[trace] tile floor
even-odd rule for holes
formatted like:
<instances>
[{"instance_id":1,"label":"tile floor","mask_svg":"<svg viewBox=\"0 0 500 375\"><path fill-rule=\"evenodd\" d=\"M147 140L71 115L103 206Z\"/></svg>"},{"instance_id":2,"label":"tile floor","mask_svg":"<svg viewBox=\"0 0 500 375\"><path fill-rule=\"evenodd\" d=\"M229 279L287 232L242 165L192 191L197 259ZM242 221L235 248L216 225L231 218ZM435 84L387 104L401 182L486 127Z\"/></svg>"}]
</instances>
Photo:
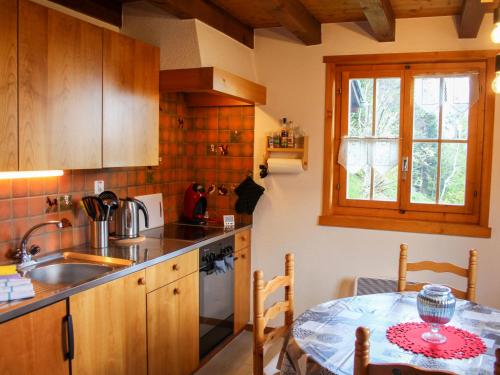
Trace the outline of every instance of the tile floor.
<instances>
[{"instance_id":1,"label":"tile floor","mask_svg":"<svg viewBox=\"0 0 500 375\"><path fill-rule=\"evenodd\" d=\"M193 375L252 375L252 344L252 332L244 331L215 356L203 367ZM280 350L282 346L282 340L276 340L275 344L271 345L266 351L264 360L265 364L265 375L279 373L279 370L274 370L277 362Z\"/></svg>"}]
</instances>

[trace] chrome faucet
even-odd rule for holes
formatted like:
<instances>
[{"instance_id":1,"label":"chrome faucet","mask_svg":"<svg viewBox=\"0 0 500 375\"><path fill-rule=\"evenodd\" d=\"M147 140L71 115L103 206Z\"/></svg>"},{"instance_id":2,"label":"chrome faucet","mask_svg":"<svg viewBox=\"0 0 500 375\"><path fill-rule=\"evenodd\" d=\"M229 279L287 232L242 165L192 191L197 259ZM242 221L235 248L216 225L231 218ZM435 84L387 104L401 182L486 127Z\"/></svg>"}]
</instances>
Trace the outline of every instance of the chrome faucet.
<instances>
[{"instance_id":1,"label":"chrome faucet","mask_svg":"<svg viewBox=\"0 0 500 375\"><path fill-rule=\"evenodd\" d=\"M28 250L27 243L29 238L34 231L39 228L48 225L56 225L60 229L72 226L70 221L64 218L60 221L54 220L38 224L30 228L23 236L21 241L20 246L16 251L15 258L21 259L17 267L18 269L30 266L35 264L37 262L32 257L40 252L41 248L37 245L33 244Z\"/></svg>"}]
</instances>

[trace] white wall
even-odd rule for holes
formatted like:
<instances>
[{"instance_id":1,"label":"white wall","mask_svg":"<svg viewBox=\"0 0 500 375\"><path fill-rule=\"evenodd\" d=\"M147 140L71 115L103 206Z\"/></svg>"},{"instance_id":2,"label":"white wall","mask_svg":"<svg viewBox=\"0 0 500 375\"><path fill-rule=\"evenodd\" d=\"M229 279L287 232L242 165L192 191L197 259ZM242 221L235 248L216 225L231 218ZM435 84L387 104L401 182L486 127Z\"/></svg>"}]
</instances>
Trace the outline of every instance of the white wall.
<instances>
[{"instance_id":1,"label":"white wall","mask_svg":"<svg viewBox=\"0 0 500 375\"><path fill-rule=\"evenodd\" d=\"M366 25L352 23L323 25L323 44L316 46L303 46L281 28L260 30L256 33L255 59L258 80L268 88L268 104L256 109L255 147L256 167L262 160L266 132L276 128L278 118L285 115L303 128L310 138L309 170L298 176L270 176L263 180L255 179L267 189L254 214L253 247L253 269L263 269L266 279L283 272L284 254L292 250L296 256L296 305L298 313L315 304L350 293L354 276L397 276L399 243L409 243L410 261L425 258L450 261L465 266L469 248L476 247L479 251L478 302L500 308L500 278L498 274L500 263L500 172L500 133L496 119L495 146L490 225L493 229L492 239L485 239L318 226L317 221L321 203L325 72L322 56L329 55L475 49L491 49L496 47L488 40L493 20L488 16L484 21L478 38L470 40L458 39L453 17L426 18L398 20L396 26L396 42L379 43L365 32ZM497 120L500 113L500 107L497 103Z\"/></svg>"}]
</instances>

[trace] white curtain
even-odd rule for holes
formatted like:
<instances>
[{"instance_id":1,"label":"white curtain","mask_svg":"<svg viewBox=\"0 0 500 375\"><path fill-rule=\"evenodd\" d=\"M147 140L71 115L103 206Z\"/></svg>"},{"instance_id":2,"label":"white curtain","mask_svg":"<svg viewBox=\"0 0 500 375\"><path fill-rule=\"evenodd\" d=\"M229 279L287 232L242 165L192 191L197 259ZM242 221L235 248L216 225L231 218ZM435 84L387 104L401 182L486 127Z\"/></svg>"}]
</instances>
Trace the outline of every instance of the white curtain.
<instances>
[{"instance_id":1,"label":"white curtain","mask_svg":"<svg viewBox=\"0 0 500 375\"><path fill-rule=\"evenodd\" d=\"M338 163L344 167L350 173L355 173L367 166L372 167L379 173L384 174L398 164L399 156L399 138L365 137L349 137L347 136L342 139L339 152Z\"/></svg>"}]
</instances>

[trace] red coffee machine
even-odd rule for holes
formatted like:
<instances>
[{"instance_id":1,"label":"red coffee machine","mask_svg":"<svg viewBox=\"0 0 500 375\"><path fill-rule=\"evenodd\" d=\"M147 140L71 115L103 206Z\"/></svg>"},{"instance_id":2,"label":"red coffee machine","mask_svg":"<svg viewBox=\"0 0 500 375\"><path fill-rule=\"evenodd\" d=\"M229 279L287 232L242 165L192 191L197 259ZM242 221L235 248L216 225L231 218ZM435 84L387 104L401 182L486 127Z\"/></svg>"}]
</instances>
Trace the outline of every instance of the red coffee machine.
<instances>
[{"instance_id":1,"label":"red coffee machine","mask_svg":"<svg viewBox=\"0 0 500 375\"><path fill-rule=\"evenodd\" d=\"M204 188L202 184L196 183L192 183L186 190L184 196L184 203L183 220L189 223L198 224L206 224L205 214L207 206L207 202L206 193Z\"/></svg>"}]
</instances>

